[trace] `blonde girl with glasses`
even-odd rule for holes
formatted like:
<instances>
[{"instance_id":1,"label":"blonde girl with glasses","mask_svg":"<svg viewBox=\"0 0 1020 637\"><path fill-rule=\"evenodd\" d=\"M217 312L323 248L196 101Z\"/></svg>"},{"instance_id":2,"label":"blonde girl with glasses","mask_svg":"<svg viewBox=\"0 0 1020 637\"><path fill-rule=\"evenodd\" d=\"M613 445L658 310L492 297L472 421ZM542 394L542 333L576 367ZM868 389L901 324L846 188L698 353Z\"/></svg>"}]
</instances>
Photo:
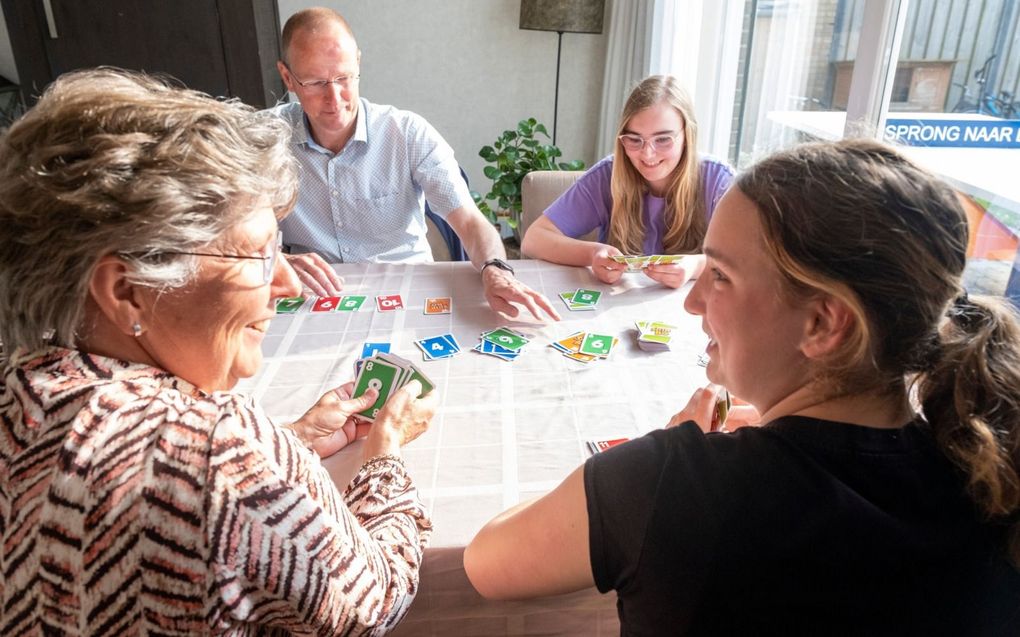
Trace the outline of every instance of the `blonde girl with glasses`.
<instances>
[{"instance_id":1,"label":"blonde girl with glasses","mask_svg":"<svg viewBox=\"0 0 1020 637\"><path fill-rule=\"evenodd\" d=\"M649 265L642 270L647 276L669 287L679 287L700 273L704 265L701 246L712 210L733 179L733 170L723 162L697 154L697 125L691 98L674 77L659 75L643 79L626 99L613 154L599 161L545 211L528 229L522 243L522 251L529 256L567 265L590 266L597 279L610 284L619 281L627 266L612 259L618 255L684 254L692 256L670 265ZM593 242L578 239L597 228L598 240Z\"/></svg>"}]
</instances>

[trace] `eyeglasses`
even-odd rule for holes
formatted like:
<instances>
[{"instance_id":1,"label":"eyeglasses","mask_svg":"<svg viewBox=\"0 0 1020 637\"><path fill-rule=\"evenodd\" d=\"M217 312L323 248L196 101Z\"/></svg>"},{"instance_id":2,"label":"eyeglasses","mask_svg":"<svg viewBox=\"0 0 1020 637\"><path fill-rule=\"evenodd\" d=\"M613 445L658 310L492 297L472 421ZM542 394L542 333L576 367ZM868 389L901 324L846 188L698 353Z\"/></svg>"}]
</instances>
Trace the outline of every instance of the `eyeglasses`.
<instances>
[{"instance_id":1,"label":"eyeglasses","mask_svg":"<svg viewBox=\"0 0 1020 637\"><path fill-rule=\"evenodd\" d=\"M290 73L295 82L303 88L319 92L325 92L331 88L334 84L338 85L341 89L346 89L360 78L360 74L352 74L340 75L330 79L321 80L303 81L299 80L286 62L284 65Z\"/></svg>"},{"instance_id":2,"label":"eyeglasses","mask_svg":"<svg viewBox=\"0 0 1020 637\"><path fill-rule=\"evenodd\" d=\"M650 144L654 151L664 152L672 149L676 140L683 135L683 131L670 135L665 134L653 136L650 140L639 135L633 134L620 134L618 138L626 151L634 152L643 150L646 143Z\"/></svg>"},{"instance_id":3,"label":"eyeglasses","mask_svg":"<svg viewBox=\"0 0 1020 637\"><path fill-rule=\"evenodd\" d=\"M275 241L271 241L268 246L268 254L261 256L254 256L212 253L198 252L167 252L163 254L172 254L198 256L233 259L256 260L262 260L262 285L266 285L272 280L275 267L278 257L282 250L282 234L277 230Z\"/></svg>"}]
</instances>

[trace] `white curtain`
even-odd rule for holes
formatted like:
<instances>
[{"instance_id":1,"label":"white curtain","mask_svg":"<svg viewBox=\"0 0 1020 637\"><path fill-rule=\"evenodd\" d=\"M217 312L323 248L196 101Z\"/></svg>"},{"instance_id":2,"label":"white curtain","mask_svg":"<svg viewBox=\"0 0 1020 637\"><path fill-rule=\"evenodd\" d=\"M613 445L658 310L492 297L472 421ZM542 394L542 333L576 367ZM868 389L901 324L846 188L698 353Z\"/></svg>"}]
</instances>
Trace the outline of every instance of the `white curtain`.
<instances>
[{"instance_id":1,"label":"white curtain","mask_svg":"<svg viewBox=\"0 0 1020 637\"><path fill-rule=\"evenodd\" d=\"M598 133L596 141L596 154L599 159L612 152L619 116L627 96L635 84L650 73L651 62L652 29L655 0L611 0L608 28L608 43Z\"/></svg>"},{"instance_id":2,"label":"white curtain","mask_svg":"<svg viewBox=\"0 0 1020 637\"><path fill-rule=\"evenodd\" d=\"M669 74L675 76L692 93L700 129L699 150L724 158L728 152L740 41L741 18L744 0L718 0L708 3L697 0L618 0L612 3L608 31L609 36L599 130L596 147L600 157L611 153L619 116L628 93L637 81L651 74Z\"/></svg>"}]
</instances>

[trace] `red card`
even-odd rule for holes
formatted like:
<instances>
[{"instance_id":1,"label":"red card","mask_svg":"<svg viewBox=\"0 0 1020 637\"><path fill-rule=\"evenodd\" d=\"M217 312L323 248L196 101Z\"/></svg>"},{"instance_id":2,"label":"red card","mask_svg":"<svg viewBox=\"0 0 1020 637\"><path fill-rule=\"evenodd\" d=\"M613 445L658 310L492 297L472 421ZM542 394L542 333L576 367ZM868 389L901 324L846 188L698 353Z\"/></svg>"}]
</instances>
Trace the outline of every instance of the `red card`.
<instances>
[{"instance_id":1,"label":"red card","mask_svg":"<svg viewBox=\"0 0 1020 637\"><path fill-rule=\"evenodd\" d=\"M402 297L398 294L392 295L376 296L378 310L381 312L386 311L391 311L403 309Z\"/></svg>"},{"instance_id":2,"label":"red card","mask_svg":"<svg viewBox=\"0 0 1020 637\"><path fill-rule=\"evenodd\" d=\"M334 311L339 304L341 296L328 296L326 297L319 297L314 304L311 310L313 312L329 312Z\"/></svg>"},{"instance_id":3,"label":"red card","mask_svg":"<svg viewBox=\"0 0 1020 637\"><path fill-rule=\"evenodd\" d=\"M630 438L619 438L615 439L599 440L588 441L587 445L591 453L601 453L613 447L626 442L630 440Z\"/></svg>"}]
</instances>

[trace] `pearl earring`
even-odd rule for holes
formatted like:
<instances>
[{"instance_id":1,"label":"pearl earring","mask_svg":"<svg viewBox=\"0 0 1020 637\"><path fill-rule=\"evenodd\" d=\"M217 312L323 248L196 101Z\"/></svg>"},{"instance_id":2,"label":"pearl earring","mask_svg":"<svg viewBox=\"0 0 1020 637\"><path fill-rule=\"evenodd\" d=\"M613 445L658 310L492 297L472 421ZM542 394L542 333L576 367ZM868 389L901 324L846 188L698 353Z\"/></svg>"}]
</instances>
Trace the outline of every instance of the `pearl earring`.
<instances>
[{"instance_id":1,"label":"pearl earring","mask_svg":"<svg viewBox=\"0 0 1020 637\"><path fill-rule=\"evenodd\" d=\"M134 337L139 337L142 333L142 329L141 325L136 321L131 327Z\"/></svg>"}]
</instances>

